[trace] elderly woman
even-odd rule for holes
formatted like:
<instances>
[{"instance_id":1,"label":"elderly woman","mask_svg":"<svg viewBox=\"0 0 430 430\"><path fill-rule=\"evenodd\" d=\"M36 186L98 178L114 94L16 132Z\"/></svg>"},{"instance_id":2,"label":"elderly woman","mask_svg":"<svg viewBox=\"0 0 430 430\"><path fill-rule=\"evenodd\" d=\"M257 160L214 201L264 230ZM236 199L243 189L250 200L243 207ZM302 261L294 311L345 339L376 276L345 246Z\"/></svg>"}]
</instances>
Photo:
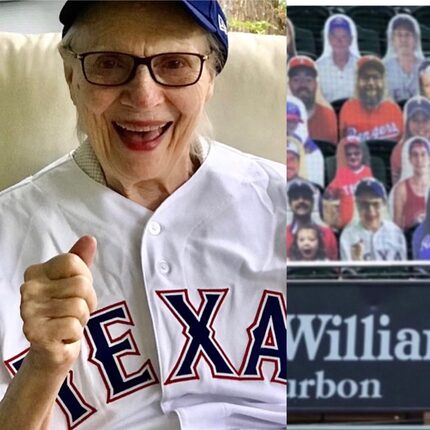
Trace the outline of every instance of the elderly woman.
<instances>
[{"instance_id":1,"label":"elderly woman","mask_svg":"<svg viewBox=\"0 0 430 430\"><path fill-rule=\"evenodd\" d=\"M216 1L189 1L173 2L66 2L59 17L65 26L60 50L72 99L77 109L80 129L85 136L79 149L1 195L0 332L2 361L7 365L0 372L0 429L12 429L178 429L285 428L286 341L285 283L285 179L280 165L241 153L202 137L199 132L205 105L213 93L215 79L227 60L228 44L223 12Z\"/></svg>"},{"instance_id":2,"label":"elderly woman","mask_svg":"<svg viewBox=\"0 0 430 430\"><path fill-rule=\"evenodd\" d=\"M388 88L390 96L397 102L405 101L419 94L419 69L424 57L421 46L421 40L420 27L417 21L411 16L407 14L397 14L391 20L387 29L387 39L388 43L386 55L383 60L386 69Z\"/></svg>"}]
</instances>

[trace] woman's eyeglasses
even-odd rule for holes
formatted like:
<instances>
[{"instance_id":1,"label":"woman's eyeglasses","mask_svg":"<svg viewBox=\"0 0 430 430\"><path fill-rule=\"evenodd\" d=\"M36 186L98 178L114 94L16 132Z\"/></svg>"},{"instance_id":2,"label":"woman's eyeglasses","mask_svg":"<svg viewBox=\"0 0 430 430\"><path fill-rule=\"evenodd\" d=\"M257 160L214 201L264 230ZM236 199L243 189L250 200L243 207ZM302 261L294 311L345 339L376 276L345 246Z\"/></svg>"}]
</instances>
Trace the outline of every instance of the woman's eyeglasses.
<instances>
[{"instance_id":1,"label":"woman's eyeglasses","mask_svg":"<svg viewBox=\"0 0 430 430\"><path fill-rule=\"evenodd\" d=\"M173 52L163 53L146 57L139 57L129 54L114 52L90 52L78 54L70 50L66 50L81 62L83 73L88 82L95 85L112 86L119 86L130 82L135 76L138 65L146 65L152 78L158 84L169 87L182 87L192 85L198 82L201 76L204 62L208 59L209 55L203 55L195 53Z\"/></svg>"}]
</instances>

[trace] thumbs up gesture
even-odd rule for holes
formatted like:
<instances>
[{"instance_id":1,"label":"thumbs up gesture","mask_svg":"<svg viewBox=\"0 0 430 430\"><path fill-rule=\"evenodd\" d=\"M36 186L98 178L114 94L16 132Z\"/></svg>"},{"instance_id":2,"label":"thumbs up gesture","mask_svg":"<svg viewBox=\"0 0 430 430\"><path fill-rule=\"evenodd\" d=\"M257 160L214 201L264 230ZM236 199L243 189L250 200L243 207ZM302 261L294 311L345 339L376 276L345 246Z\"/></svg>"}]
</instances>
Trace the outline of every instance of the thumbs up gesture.
<instances>
[{"instance_id":1,"label":"thumbs up gesture","mask_svg":"<svg viewBox=\"0 0 430 430\"><path fill-rule=\"evenodd\" d=\"M97 302L90 267L95 256L97 245L95 238L90 236L82 236L73 246L68 253L59 255L44 263L31 266L27 269L24 275L24 282L21 288L21 316L23 320L23 330L26 337L31 344L30 349L32 356L37 358L38 365L45 369L63 369L68 371L78 357L80 350L80 342L83 335L83 330L92 312L96 310Z\"/></svg>"}]
</instances>

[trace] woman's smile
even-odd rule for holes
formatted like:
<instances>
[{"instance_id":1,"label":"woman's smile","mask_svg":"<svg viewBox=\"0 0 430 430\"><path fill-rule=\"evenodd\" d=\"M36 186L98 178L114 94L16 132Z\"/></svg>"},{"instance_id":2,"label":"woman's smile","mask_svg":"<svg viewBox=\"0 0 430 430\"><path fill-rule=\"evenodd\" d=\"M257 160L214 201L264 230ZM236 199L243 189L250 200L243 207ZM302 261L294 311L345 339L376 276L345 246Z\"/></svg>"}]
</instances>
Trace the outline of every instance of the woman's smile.
<instances>
[{"instance_id":1,"label":"woman's smile","mask_svg":"<svg viewBox=\"0 0 430 430\"><path fill-rule=\"evenodd\" d=\"M171 127L173 125L173 121L167 122L112 122L113 126L121 141L127 148L133 151L151 151L158 147L162 140L162 138Z\"/></svg>"}]
</instances>

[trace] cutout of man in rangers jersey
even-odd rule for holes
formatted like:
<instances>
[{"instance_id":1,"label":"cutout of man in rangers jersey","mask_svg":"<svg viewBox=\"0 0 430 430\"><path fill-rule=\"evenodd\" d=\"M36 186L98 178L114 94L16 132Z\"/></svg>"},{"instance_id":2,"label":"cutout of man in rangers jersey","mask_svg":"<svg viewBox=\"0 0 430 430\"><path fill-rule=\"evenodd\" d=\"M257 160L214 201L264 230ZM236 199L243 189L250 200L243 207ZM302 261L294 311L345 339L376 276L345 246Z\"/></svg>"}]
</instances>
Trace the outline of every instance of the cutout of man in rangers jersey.
<instances>
[{"instance_id":1,"label":"cutout of man in rangers jersey","mask_svg":"<svg viewBox=\"0 0 430 430\"><path fill-rule=\"evenodd\" d=\"M397 141L401 138L403 131L403 120L401 108L386 96L385 67L381 60L375 56L369 55L360 58L357 64L356 93L355 97L349 100L342 106L339 117L339 126L341 137L350 136L357 136L362 141L380 139Z\"/></svg>"}]
</instances>

